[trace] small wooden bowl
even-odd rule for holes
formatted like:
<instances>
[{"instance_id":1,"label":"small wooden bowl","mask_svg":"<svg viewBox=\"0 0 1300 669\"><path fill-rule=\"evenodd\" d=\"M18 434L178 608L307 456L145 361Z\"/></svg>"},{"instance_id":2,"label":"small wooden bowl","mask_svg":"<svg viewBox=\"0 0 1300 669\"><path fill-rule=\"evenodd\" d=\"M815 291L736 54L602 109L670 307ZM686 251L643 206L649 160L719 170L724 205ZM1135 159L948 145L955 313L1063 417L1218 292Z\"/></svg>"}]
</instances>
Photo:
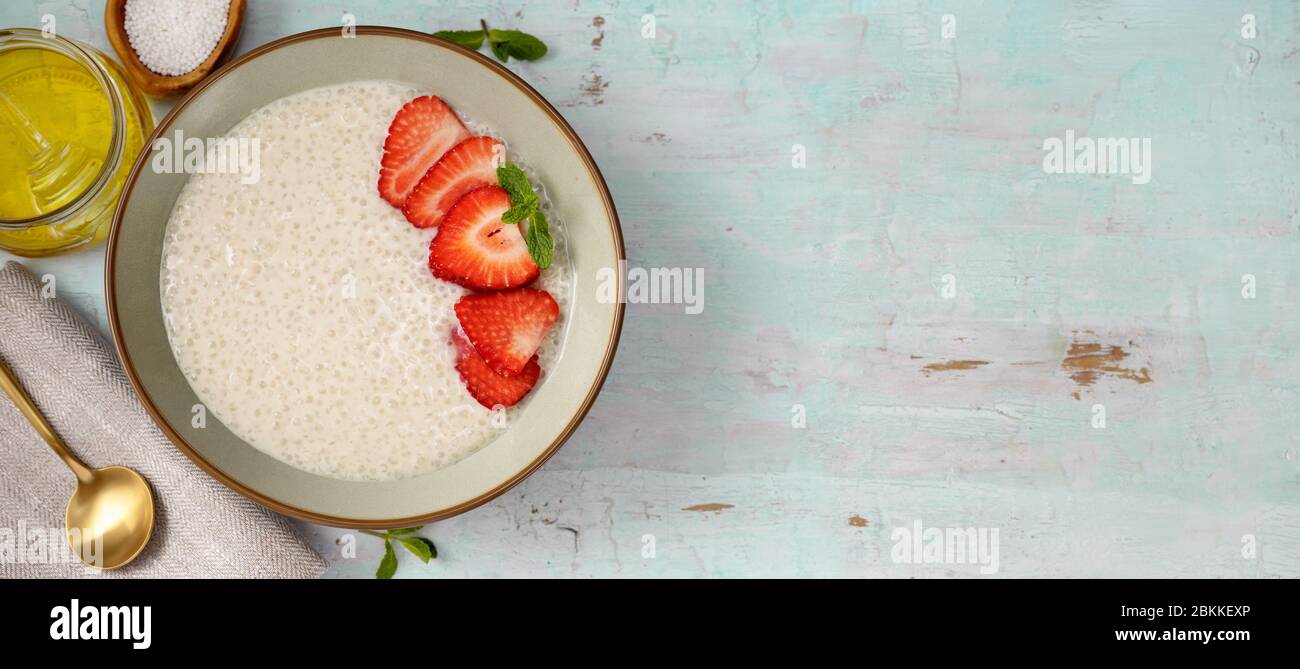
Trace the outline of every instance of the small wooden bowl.
<instances>
[{"instance_id":1,"label":"small wooden bowl","mask_svg":"<svg viewBox=\"0 0 1300 669\"><path fill-rule=\"evenodd\" d=\"M146 94L159 97L179 94L191 88L210 73L233 52L242 26L246 0L230 0L225 31L206 60L191 72L176 76L168 76L157 74L144 65L130 43L124 25L126 0L108 0L105 12L105 25L108 39L132 82Z\"/></svg>"}]
</instances>

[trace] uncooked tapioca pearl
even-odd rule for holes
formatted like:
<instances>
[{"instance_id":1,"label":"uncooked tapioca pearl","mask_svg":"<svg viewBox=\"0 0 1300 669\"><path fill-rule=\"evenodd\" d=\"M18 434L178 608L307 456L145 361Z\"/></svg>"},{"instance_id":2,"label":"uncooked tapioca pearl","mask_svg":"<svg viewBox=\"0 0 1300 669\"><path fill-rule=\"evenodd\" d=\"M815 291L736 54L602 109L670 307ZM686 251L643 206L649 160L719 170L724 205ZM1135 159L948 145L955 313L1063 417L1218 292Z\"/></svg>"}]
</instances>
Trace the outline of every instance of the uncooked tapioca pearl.
<instances>
[{"instance_id":1,"label":"uncooked tapioca pearl","mask_svg":"<svg viewBox=\"0 0 1300 669\"><path fill-rule=\"evenodd\" d=\"M124 12L124 26L131 47L145 66L155 73L168 76L177 76L191 72L205 61L217 45L226 28L228 18L229 0L127 0Z\"/></svg>"}]
</instances>

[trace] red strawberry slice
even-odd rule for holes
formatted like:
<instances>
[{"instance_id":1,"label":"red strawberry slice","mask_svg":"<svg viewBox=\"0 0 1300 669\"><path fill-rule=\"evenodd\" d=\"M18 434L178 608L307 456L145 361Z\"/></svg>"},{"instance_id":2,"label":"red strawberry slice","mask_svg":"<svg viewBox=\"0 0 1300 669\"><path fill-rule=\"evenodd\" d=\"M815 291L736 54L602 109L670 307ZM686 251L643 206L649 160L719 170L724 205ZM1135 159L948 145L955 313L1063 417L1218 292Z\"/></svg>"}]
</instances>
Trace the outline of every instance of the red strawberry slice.
<instances>
[{"instance_id":1,"label":"red strawberry slice","mask_svg":"<svg viewBox=\"0 0 1300 669\"><path fill-rule=\"evenodd\" d=\"M507 407L515 405L534 387L541 373L536 357L531 358L520 372L513 376L502 376L492 370L469 342L459 332L452 330L452 343L457 352L456 368L469 393L483 406L492 409L498 405Z\"/></svg>"},{"instance_id":2,"label":"red strawberry slice","mask_svg":"<svg viewBox=\"0 0 1300 669\"><path fill-rule=\"evenodd\" d=\"M547 332L558 319L560 307L547 291L526 288L502 292L466 295L455 304L455 311L463 331L476 350L492 370L501 375L512 376L521 372L535 355Z\"/></svg>"},{"instance_id":3,"label":"red strawberry slice","mask_svg":"<svg viewBox=\"0 0 1300 669\"><path fill-rule=\"evenodd\" d=\"M428 169L438 161L446 151L471 135L453 111L440 99L434 96L422 96L409 101L398 111L390 125L384 144L378 183L379 195L394 206L401 209L408 195Z\"/></svg>"},{"instance_id":4,"label":"red strawberry slice","mask_svg":"<svg viewBox=\"0 0 1300 669\"><path fill-rule=\"evenodd\" d=\"M436 227L455 202L464 195L480 187L497 185L496 161L504 156L504 145L494 138L483 136L467 138L445 153L423 176L407 198L402 211L409 222L420 228Z\"/></svg>"},{"instance_id":5,"label":"red strawberry slice","mask_svg":"<svg viewBox=\"0 0 1300 669\"><path fill-rule=\"evenodd\" d=\"M434 276L477 290L501 290L525 285L538 276L539 269L530 256L518 224L507 224L501 220L502 214L510 208L510 202L506 191L496 185L473 190L456 202L444 218L430 245L429 267Z\"/></svg>"}]
</instances>

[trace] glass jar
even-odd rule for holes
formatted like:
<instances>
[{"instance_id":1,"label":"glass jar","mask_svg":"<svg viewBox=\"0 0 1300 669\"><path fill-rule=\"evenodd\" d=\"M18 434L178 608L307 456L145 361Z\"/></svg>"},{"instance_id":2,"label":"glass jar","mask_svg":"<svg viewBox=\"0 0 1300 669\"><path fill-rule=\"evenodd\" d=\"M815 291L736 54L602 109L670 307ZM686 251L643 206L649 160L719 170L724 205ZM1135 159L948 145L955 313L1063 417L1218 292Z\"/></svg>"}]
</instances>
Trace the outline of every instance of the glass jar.
<instances>
[{"instance_id":1,"label":"glass jar","mask_svg":"<svg viewBox=\"0 0 1300 669\"><path fill-rule=\"evenodd\" d=\"M126 177L153 127L153 118L146 100L127 80L119 65L97 50L74 41L32 29L0 29L0 181L0 249L29 257L53 255L91 246L106 237Z\"/></svg>"}]
</instances>

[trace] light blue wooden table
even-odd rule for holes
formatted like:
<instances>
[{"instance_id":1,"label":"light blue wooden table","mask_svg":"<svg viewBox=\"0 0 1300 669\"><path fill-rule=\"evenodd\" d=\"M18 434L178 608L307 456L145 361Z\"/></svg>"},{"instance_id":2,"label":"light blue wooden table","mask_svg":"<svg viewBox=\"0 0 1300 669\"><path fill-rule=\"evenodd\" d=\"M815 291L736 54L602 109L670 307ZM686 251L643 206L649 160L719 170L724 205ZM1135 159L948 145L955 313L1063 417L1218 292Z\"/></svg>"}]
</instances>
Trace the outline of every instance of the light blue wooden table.
<instances>
[{"instance_id":1,"label":"light blue wooden table","mask_svg":"<svg viewBox=\"0 0 1300 669\"><path fill-rule=\"evenodd\" d=\"M338 25L345 10L359 22L428 30L473 26L479 19L540 34L552 49L540 63L510 65L559 107L595 155L618 202L631 266L704 268L704 311L688 316L680 305L630 305L615 369L589 418L556 457L517 489L478 510L425 529L443 554L428 568L404 555L399 576L976 576L976 564L896 562L897 528L997 528L1000 576L1300 577L1300 356L1300 10L1294 2L613 2L302 2L251 0L240 51L306 29ZM1046 173L1043 143L1068 131L1096 138L1149 138L1152 179L1142 186L1123 175ZM105 48L102 1L5 2L0 25L33 26L52 13L62 33ZM62 295L103 325L102 249L28 265L58 277ZM371 575L380 555L378 543L358 535L358 557L342 558L341 530L307 527L337 576Z\"/></svg>"}]
</instances>

